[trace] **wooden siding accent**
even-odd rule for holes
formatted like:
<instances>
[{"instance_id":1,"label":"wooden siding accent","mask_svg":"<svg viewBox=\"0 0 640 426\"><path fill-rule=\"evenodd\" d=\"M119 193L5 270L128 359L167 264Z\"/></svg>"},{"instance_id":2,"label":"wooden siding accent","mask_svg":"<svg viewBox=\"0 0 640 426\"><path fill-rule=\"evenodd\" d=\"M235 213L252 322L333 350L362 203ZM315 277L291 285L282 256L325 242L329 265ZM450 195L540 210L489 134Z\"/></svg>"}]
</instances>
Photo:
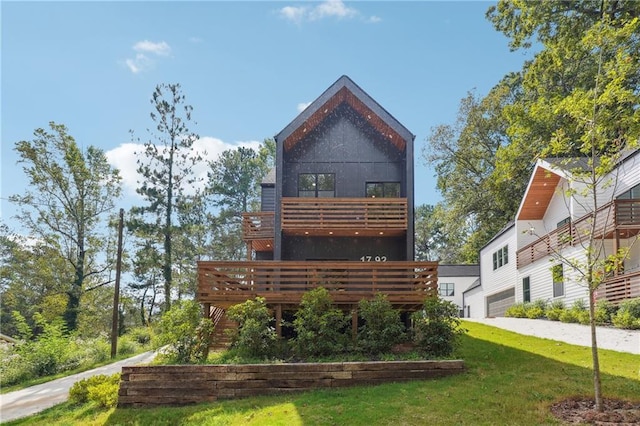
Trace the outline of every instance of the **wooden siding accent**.
<instances>
[{"instance_id":1,"label":"wooden siding accent","mask_svg":"<svg viewBox=\"0 0 640 426\"><path fill-rule=\"evenodd\" d=\"M329 99L313 114L301 125L290 134L284 141L284 148L286 152L292 148L310 132L314 129L332 112L339 106L344 103L348 104L352 108L376 130L382 137L390 142L400 151L404 151L406 146L406 141L390 126L380 117L376 114L348 89L344 86L333 96Z\"/></svg>"},{"instance_id":2,"label":"wooden siding accent","mask_svg":"<svg viewBox=\"0 0 640 426\"><path fill-rule=\"evenodd\" d=\"M243 213L242 218L242 237L244 241L251 244L251 248L256 251L273 251L274 238L275 232L274 226L275 214L271 211L263 212Z\"/></svg>"},{"instance_id":3,"label":"wooden siding accent","mask_svg":"<svg viewBox=\"0 0 640 426\"><path fill-rule=\"evenodd\" d=\"M392 304L407 310L414 310L421 306L427 296L435 293L437 289L437 262L359 262L255 261L199 261L198 266L198 279L197 298L200 303L208 303L221 307L227 307L259 296L265 298L268 304L299 304L305 292L320 286L328 289L336 305L345 305L357 304L360 300L373 298L376 293L384 293Z\"/></svg>"},{"instance_id":4,"label":"wooden siding accent","mask_svg":"<svg viewBox=\"0 0 640 426\"><path fill-rule=\"evenodd\" d=\"M154 407L170 405L183 405L268 394L297 392L325 388L337 388L361 385L375 385L388 382L431 379L463 373L465 368L463 360L425 360L423 361L399 361L324 363L249 364L243 365L188 365L166 366L126 366L122 368L118 402L118 408Z\"/></svg>"},{"instance_id":5,"label":"wooden siding accent","mask_svg":"<svg viewBox=\"0 0 640 426\"><path fill-rule=\"evenodd\" d=\"M615 232L626 238L637 234L640 230L640 200L616 200L600 208L595 213L590 213L569 224L552 231L517 251L517 268L519 269L540 259L553 254L570 245L574 246L583 243L591 234L593 229L595 238L603 238L607 239L615 237Z\"/></svg>"},{"instance_id":6,"label":"wooden siding accent","mask_svg":"<svg viewBox=\"0 0 640 426\"><path fill-rule=\"evenodd\" d=\"M281 222L283 233L287 235L333 236L393 236L404 235L407 229L408 219L407 198L305 198L289 197L282 199L282 218Z\"/></svg>"},{"instance_id":7,"label":"wooden siding accent","mask_svg":"<svg viewBox=\"0 0 640 426\"><path fill-rule=\"evenodd\" d=\"M627 299L640 297L640 271L636 271L636 272L624 274L609 278L604 281L597 290L596 295L596 300L606 300L615 304L617 304Z\"/></svg>"},{"instance_id":8,"label":"wooden siding accent","mask_svg":"<svg viewBox=\"0 0 640 426\"><path fill-rule=\"evenodd\" d=\"M560 176L542 167L538 167L535 172L532 180L527 190L520 213L517 220L538 220L543 218L552 197L560 180Z\"/></svg>"}]
</instances>

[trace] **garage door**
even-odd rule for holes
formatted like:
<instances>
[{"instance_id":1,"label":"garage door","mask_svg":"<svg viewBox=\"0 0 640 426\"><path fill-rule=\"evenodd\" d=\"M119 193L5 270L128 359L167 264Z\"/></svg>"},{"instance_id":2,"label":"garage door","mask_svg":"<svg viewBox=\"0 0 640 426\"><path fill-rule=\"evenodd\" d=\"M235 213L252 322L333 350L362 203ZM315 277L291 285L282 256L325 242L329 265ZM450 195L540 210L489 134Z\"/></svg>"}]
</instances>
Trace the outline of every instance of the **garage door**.
<instances>
[{"instance_id":1,"label":"garage door","mask_svg":"<svg viewBox=\"0 0 640 426\"><path fill-rule=\"evenodd\" d=\"M515 303L515 287L486 297L487 309L487 317L501 317L505 315L506 309Z\"/></svg>"}]
</instances>

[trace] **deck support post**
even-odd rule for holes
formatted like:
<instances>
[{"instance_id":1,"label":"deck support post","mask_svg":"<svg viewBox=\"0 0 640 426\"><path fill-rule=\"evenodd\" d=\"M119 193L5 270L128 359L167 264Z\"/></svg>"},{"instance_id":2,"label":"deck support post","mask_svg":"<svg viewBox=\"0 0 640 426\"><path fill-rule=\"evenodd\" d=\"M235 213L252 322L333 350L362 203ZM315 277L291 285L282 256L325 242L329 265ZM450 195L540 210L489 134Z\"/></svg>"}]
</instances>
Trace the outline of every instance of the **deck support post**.
<instances>
[{"instance_id":1,"label":"deck support post","mask_svg":"<svg viewBox=\"0 0 640 426\"><path fill-rule=\"evenodd\" d=\"M278 338L282 338L282 306L283 305L279 304L275 306L275 317L276 315L275 322L275 327Z\"/></svg>"},{"instance_id":2,"label":"deck support post","mask_svg":"<svg viewBox=\"0 0 640 426\"><path fill-rule=\"evenodd\" d=\"M252 241L248 241L247 244L247 260L250 261L252 260L252 250L253 252L252 245Z\"/></svg>"},{"instance_id":3,"label":"deck support post","mask_svg":"<svg viewBox=\"0 0 640 426\"><path fill-rule=\"evenodd\" d=\"M205 303L203 309L203 317L206 318L210 318L211 316L211 304L209 303Z\"/></svg>"},{"instance_id":4,"label":"deck support post","mask_svg":"<svg viewBox=\"0 0 640 426\"><path fill-rule=\"evenodd\" d=\"M354 341L355 341L357 337L358 325L358 310L357 305L354 305L354 306L352 310L352 337Z\"/></svg>"}]
</instances>

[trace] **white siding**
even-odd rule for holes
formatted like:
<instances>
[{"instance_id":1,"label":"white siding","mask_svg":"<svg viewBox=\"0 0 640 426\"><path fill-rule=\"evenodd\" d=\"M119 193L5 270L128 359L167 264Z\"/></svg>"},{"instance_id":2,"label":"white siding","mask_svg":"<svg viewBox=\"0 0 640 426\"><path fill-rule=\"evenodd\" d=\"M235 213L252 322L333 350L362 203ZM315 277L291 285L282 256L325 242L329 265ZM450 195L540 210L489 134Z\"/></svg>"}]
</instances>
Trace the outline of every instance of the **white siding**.
<instances>
[{"instance_id":1,"label":"white siding","mask_svg":"<svg viewBox=\"0 0 640 426\"><path fill-rule=\"evenodd\" d=\"M517 227L513 226L498 237L482 249L480 253L480 263L481 279L484 298L507 289L514 287L517 281L516 258L517 237L516 232ZM493 253L505 246L508 245L508 263L493 271Z\"/></svg>"},{"instance_id":2,"label":"white siding","mask_svg":"<svg viewBox=\"0 0 640 426\"><path fill-rule=\"evenodd\" d=\"M484 297L483 296L483 290L482 286L479 286L465 293L464 296L465 311L464 316L471 318L486 318Z\"/></svg>"},{"instance_id":3,"label":"white siding","mask_svg":"<svg viewBox=\"0 0 640 426\"><path fill-rule=\"evenodd\" d=\"M479 277L475 276L450 277L442 276L438 276L438 284L445 283L454 283L454 296L441 296L440 295L441 299L449 301L455 303L458 307L461 311L463 307L463 292L469 288Z\"/></svg>"}]
</instances>

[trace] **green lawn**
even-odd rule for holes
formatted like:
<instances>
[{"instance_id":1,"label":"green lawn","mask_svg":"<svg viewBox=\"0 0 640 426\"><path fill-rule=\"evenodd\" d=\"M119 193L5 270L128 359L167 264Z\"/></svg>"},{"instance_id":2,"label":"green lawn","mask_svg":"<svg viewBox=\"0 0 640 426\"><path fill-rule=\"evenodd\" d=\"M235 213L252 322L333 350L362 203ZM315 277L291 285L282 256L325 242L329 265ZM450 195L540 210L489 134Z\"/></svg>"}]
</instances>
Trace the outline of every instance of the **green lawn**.
<instances>
[{"instance_id":1,"label":"green lawn","mask_svg":"<svg viewBox=\"0 0 640 426\"><path fill-rule=\"evenodd\" d=\"M331 425L423 425L427 424L448 425L536 425L557 423L549 413L550 403L569 396L592 394L592 381L590 349L517 334L477 323L463 322L468 332L455 356L465 360L467 372L461 375L435 380L387 384L379 386L317 391L285 396L269 396L179 408L99 410L89 406L78 408L65 403L36 416L11 424L58 425ZM600 350L604 396L638 400L640 394L640 356Z\"/></svg>"}]
</instances>

